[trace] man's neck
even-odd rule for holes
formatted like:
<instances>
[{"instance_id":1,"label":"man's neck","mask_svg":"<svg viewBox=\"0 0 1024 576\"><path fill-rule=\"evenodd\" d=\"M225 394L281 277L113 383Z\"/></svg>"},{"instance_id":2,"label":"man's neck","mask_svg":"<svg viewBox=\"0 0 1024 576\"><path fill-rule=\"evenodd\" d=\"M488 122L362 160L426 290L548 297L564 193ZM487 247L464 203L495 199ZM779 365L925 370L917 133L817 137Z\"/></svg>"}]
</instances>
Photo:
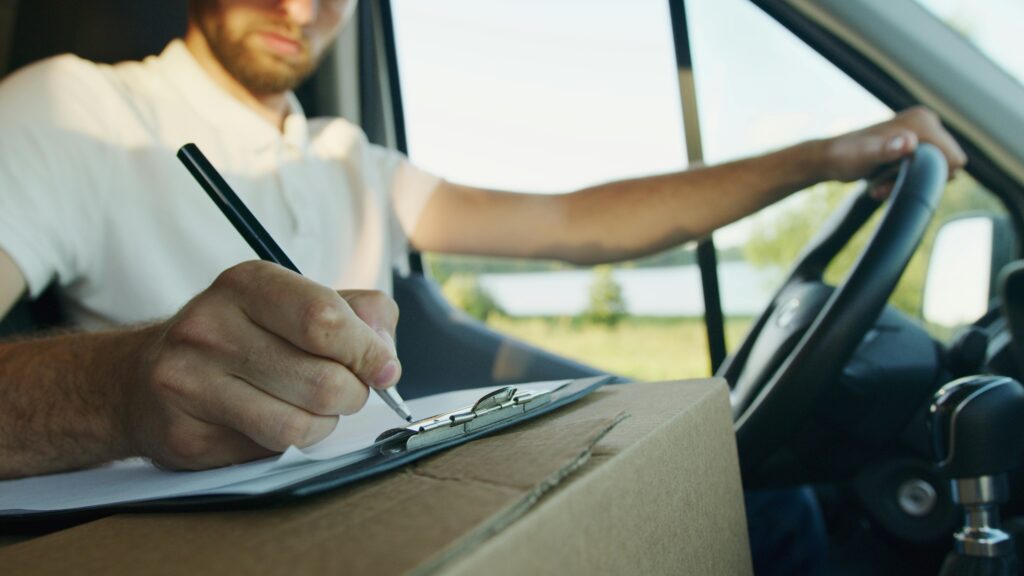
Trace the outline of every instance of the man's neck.
<instances>
[{"instance_id":1,"label":"man's neck","mask_svg":"<svg viewBox=\"0 0 1024 576\"><path fill-rule=\"evenodd\" d=\"M213 81L242 103L250 108L273 125L279 130L283 130L284 121L289 111L289 105L286 92L271 94L255 94L240 83L223 67L212 51L205 37L194 24L190 24L184 40L186 46L198 63Z\"/></svg>"}]
</instances>

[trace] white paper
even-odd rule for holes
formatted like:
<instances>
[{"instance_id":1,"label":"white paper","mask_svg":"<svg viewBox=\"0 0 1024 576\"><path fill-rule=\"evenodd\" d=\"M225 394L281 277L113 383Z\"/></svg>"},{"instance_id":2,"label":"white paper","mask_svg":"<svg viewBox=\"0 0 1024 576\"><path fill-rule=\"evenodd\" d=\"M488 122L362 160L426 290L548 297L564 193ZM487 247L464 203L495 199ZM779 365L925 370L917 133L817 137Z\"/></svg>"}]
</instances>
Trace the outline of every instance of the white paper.
<instances>
[{"instance_id":1,"label":"white paper","mask_svg":"<svg viewBox=\"0 0 1024 576\"><path fill-rule=\"evenodd\" d=\"M197 472L175 472L160 470L141 458L121 461L100 468L0 482L0 513L15 511L57 511L196 495L237 494L260 494L308 479L357 461L353 453L372 445L379 434L388 429L407 425L375 394L371 394L366 406L357 414L341 418L337 427L326 439L303 450L293 446L280 456L239 465ZM407 401L414 418L420 419L470 405L494 387L451 392ZM557 383L541 382L516 386L522 390L540 390L553 388Z\"/></svg>"}]
</instances>

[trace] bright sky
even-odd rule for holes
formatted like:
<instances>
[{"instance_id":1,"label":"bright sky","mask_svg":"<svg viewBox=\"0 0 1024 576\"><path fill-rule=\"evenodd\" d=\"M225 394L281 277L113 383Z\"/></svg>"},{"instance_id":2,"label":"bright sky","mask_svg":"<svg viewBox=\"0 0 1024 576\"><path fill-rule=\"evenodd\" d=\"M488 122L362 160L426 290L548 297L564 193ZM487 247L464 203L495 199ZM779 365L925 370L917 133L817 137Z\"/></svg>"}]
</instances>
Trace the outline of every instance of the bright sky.
<instances>
[{"instance_id":1,"label":"bright sky","mask_svg":"<svg viewBox=\"0 0 1024 576\"><path fill-rule=\"evenodd\" d=\"M410 155L415 164L454 181L516 191L563 192L604 181L680 169L686 165L679 97L667 0L393 0ZM762 152L810 138L834 134L888 118L890 111L746 0L688 0L705 160L717 162ZM1017 15L1014 25L1006 17L963 17L967 30L1003 52L1024 21L1024 1L1010 0L923 0L941 13L968 13L967 6L991 5ZM753 224L749 219L715 234L721 247L744 242ZM1015 50L1008 61L1024 78L1024 50Z\"/></svg>"},{"instance_id":2,"label":"bright sky","mask_svg":"<svg viewBox=\"0 0 1024 576\"><path fill-rule=\"evenodd\" d=\"M1024 85L1024 50L1022 46L1021 35L1024 24L1024 0L917 0L941 19L966 36L979 48Z\"/></svg>"},{"instance_id":3,"label":"bright sky","mask_svg":"<svg viewBox=\"0 0 1024 576\"><path fill-rule=\"evenodd\" d=\"M397 0L394 5L403 93L411 157L417 164L453 180L513 190L559 193L604 180L683 168L684 162L681 115L667 4L662 0L634 0L627 2L584 0Z\"/></svg>"}]
</instances>

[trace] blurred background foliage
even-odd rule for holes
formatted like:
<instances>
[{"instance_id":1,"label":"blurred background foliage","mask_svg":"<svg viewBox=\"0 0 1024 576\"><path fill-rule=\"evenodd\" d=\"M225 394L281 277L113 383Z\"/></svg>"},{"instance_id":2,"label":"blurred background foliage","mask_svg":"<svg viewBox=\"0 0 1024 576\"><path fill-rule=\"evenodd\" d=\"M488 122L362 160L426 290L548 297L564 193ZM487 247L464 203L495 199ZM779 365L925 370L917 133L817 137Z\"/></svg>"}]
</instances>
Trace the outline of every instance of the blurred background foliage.
<instances>
[{"instance_id":1,"label":"blurred background foliage","mask_svg":"<svg viewBox=\"0 0 1024 576\"><path fill-rule=\"evenodd\" d=\"M806 192L797 206L758 224L744 248L744 258L755 266L780 270L780 277L793 263L820 226L840 204L845 196L858 190L858 184L845 184L833 182L819 185ZM981 212L1006 217L1006 210L995 197L985 192L975 180L962 171L947 186L935 216L889 301L891 305L909 315L920 318L928 261L937 231L943 223L963 214ZM845 278L871 237L884 211L880 209L836 258L825 272L825 281L836 286Z\"/></svg>"},{"instance_id":2,"label":"blurred background foliage","mask_svg":"<svg viewBox=\"0 0 1024 576\"><path fill-rule=\"evenodd\" d=\"M675 248L639 261L593 267L588 308L577 316L513 317L506 314L478 280L480 274L527 272L575 269L570 265L558 262L468 257L428 254L426 260L431 275L442 285L442 291L450 303L494 329L546 349L614 373L642 380L659 380L706 376L710 373L705 326L701 317L638 317L628 315L621 288L615 280L614 269L694 265L695 259L692 246ZM743 245L719 251L719 262L744 261L755 267L776 272L773 282L780 283L807 243L848 194L857 193L859 184L825 183L810 188L784 204L755 216L751 235ZM945 222L964 214L980 212L1006 217L1004 206L964 172L949 182L935 217L890 299L890 305L920 320L928 259L938 229ZM885 204L833 262L824 275L827 283L838 285L852 267L874 231L884 211ZM726 315L726 338L731 350L738 346L754 318ZM943 340L951 335L950 327L930 326L921 321L935 336Z\"/></svg>"}]
</instances>

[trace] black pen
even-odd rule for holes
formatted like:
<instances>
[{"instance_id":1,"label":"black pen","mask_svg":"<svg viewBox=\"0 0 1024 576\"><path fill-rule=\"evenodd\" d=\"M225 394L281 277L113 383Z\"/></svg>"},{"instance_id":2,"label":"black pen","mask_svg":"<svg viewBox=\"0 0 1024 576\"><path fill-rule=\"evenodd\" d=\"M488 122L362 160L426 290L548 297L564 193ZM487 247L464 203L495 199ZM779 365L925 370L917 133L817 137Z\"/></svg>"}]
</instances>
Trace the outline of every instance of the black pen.
<instances>
[{"instance_id":1,"label":"black pen","mask_svg":"<svg viewBox=\"0 0 1024 576\"><path fill-rule=\"evenodd\" d=\"M202 153L195 144L189 143L179 149L177 156L226 217L262 260L273 262L297 273L302 274L284 252ZM386 389L374 389L387 405L406 421L412 422L412 414L393 385Z\"/></svg>"}]
</instances>

